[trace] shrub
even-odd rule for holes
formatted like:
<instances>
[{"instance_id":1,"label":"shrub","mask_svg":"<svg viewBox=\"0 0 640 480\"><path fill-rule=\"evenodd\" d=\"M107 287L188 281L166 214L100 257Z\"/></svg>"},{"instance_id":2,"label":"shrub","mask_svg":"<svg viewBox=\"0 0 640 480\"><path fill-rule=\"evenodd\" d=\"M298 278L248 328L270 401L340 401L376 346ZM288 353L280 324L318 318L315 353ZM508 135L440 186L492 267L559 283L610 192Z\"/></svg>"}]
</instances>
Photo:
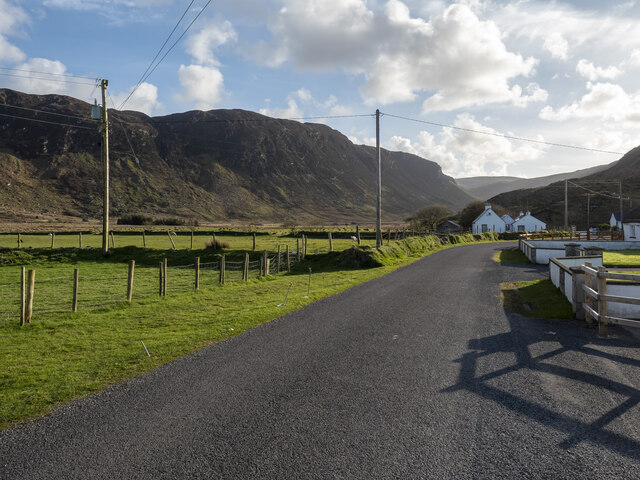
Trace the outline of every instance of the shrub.
<instances>
[{"instance_id":1,"label":"shrub","mask_svg":"<svg viewBox=\"0 0 640 480\"><path fill-rule=\"evenodd\" d=\"M205 248L211 250L218 251L223 249L227 249L230 247L229 246L228 242L222 241L216 238L212 238L214 239L207 240L205 243Z\"/></svg>"},{"instance_id":2,"label":"shrub","mask_svg":"<svg viewBox=\"0 0 640 480\"><path fill-rule=\"evenodd\" d=\"M125 216L118 217L117 224L122 225L149 225L153 224L152 218L136 214Z\"/></svg>"},{"instance_id":3,"label":"shrub","mask_svg":"<svg viewBox=\"0 0 640 480\"><path fill-rule=\"evenodd\" d=\"M154 226L155 225L172 226L183 226L187 223L183 220L178 218L161 218L153 221Z\"/></svg>"}]
</instances>

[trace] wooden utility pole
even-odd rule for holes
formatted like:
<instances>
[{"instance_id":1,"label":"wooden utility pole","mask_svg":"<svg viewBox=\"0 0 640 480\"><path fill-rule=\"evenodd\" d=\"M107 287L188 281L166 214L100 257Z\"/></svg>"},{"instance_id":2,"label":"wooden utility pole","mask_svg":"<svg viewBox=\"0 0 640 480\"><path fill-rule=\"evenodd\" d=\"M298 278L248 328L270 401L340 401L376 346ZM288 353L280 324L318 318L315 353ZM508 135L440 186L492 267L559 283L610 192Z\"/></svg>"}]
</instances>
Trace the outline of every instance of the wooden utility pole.
<instances>
[{"instance_id":1,"label":"wooden utility pole","mask_svg":"<svg viewBox=\"0 0 640 480\"><path fill-rule=\"evenodd\" d=\"M109 253L109 171L108 128L107 105L106 99L108 80L101 79L102 99L102 146L103 174L104 187L103 202L103 227L102 254L106 257Z\"/></svg>"},{"instance_id":2,"label":"wooden utility pole","mask_svg":"<svg viewBox=\"0 0 640 480\"><path fill-rule=\"evenodd\" d=\"M565 203L564 224L564 230L568 232L568 180L565 180Z\"/></svg>"},{"instance_id":3,"label":"wooden utility pole","mask_svg":"<svg viewBox=\"0 0 640 480\"><path fill-rule=\"evenodd\" d=\"M380 112L378 108L376 111L376 138L377 160L377 208L376 231L376 248L380 248L382 245L381 218L381 160L380 137Z\"/></svg>"}]
</instances>

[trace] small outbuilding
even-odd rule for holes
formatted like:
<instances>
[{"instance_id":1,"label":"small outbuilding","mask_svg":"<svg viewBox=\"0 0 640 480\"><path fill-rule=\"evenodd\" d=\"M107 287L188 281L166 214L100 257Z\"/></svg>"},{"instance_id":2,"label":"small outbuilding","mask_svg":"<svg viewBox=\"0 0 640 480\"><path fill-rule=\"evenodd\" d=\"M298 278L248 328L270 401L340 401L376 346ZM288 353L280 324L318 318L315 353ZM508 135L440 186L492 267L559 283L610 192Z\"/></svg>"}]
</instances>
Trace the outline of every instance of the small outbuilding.
<instances>
[{"instance_id":1,"label":"small outbuilding","mask_svg":"<svg viewBox=\"0 0 640 480\"><path fill-rule=\"evenodd\" d=\"M640 208L637 208L627 213L624 213L622 223L622 227L624 234L624 240L634 241L640 240Z\"/></svg>"}]
</instances>

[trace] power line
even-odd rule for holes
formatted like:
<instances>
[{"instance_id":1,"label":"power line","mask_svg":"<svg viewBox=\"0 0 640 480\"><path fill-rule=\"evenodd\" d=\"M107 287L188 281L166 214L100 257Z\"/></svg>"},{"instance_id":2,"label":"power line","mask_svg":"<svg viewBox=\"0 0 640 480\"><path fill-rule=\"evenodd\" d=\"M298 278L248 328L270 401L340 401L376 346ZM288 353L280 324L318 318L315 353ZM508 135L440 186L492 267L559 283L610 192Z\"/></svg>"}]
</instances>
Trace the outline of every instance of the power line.
<instances>
[{"instance_id":1,"label":"power line","mask_svg":"<svg viewBox=\"0 0 640 480\"><path fill-rule=\"evenodd\" d=\"M47 75L64 77L84 79L93 80L97 80L97 78L88 77L69 74L55 73L48 72L36 71L25 69L12 68L6 67L0 67L0 70L18 71L19 72L33 73Z\"/></svg>"},{"instance_id":2,"label":"power line","mask_svg":"<svg viewBox=\"0 0 640 480\"><path fill-rule=\"evenodd\" d=\"M35 80L40 80L44 81L62 83L71 84L84 85L88 85L92 86L95 83L81 82L76 82L68 80L48 78L44 78L25 75L20 75L2 72L0 72L0 75L19 78L25 78Z\"/></svg>"},{"instance_id":3,"label":"power line","mask_svg":"<svg viewBox=\"0 0 640 480\"><path fill-rule=\"evenodd\" d=\"M586 151L619 155L624 155L624 153L578 146L565 144L542 141L492 132L471 129L432 122L400 116L385 113L383 115L391 117L439 127L450 128L457 130L504 138L551 146L575 149Z\"/></svg>"},{"instance_id":4,"label":"power line","mask_svg":"<svg viewBox=\"0 0 640 480\"><path fill-rule=\"evenodd\" d=\"M184 123L256 123L271 122L274 120L289 120L294 121L303 120L326 119L348 118L367 117L375 116L375 114L355 114L351 115L320 116L308 117L297 117L277 119L272 117L251 119L212 119L168 120L163 120L149 119L150 123L177 123L175 124Z\"/></svg>"},{"instance_id":5,"label":"power line","mask_svg":"<svg viewBox=\"0 0 640 480\"><path fill-rule=\"evenodd\" d=\"M60 126L64 126L73 128L77 128L91 130L95 130L95 127L91 127L62 123L31 118L21 117L17 116L8 114L0 113L0 116L8 117L22 120L50 124Z\"/></svg>"},{"instance_id":6,"label":"power line","mask_svg":"<svg viewBox=\"0 0 640 480\"><path fill-rule=\"evenodd\" d=\"M83 117L74 115L57 113L48 111L18 106L6 104L0 104L0 106L8 107L22 110L29 111L51 115L78 119L90 121L91 119L88 117Z\"/></svg>"},{"instance_id":7,"label":"power line","mask_svg":"<svg viewBox=\"0 0 640 480\"><path fill-rule=\"evenodd\" d=\"M144 74L142 79L136 86L122 103L118 109L119 110L123 108L123 107L143 82L149 77L184 36L195 22L201 15L211 2L213 0L208 0L206 4L202 8L200 11L183 32L162 57L155 65L151 70L147 68L148 72L145 76Z\"/></svg>"},{"instance_id":8,"label":"power line","mask_svg":"<svg viewBox=\"0 0 640 480\"><path fill-rule=\"evenodd\" d=\"M145 71L141 76L131 93L120 106L119 109L121 109L128 100L131 95L137 90L142 83L145 76L154 63L157 58L160 54L179 25L182 21L184 17L191 7L195 0L191 0L190 4L189 4L176 24L169 35L166 39L150 63Z\"/></svg>"}]
</instances>

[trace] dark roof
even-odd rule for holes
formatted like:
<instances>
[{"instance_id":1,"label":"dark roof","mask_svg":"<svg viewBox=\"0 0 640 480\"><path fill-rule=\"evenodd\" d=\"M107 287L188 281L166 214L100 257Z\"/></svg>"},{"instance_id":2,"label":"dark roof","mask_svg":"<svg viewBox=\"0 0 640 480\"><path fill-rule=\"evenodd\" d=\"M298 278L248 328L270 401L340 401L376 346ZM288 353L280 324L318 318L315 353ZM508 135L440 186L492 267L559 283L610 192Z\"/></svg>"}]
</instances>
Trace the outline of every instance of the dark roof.
<instances>
[{"instance_id":1,"label":"dark roof","mask_svg":"<svg viewBox=\"0 0 640 480\"><path fill-rule=\"evenodd\" d=\"M626 222L632 221L636 222L640 222L640 207L631 210L627 212L623 211L622 213L623 223ZM616 216L616 220L620 217Z\"/></svg>"}]
</instances>

